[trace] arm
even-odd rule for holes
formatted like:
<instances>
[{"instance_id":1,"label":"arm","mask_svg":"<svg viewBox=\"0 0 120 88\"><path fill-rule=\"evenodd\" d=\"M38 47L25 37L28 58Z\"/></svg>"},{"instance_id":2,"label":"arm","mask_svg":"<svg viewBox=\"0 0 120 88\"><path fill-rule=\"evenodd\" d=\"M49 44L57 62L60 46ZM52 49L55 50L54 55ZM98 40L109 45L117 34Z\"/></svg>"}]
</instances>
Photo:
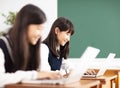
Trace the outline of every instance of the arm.
<instances>
[{"instance_id":1,"label":"arm","mask_svg":"<svg viewBox=\"0 0 120 88\"><path fill-rule=\"evenodd\" d=\"M57 79L61 77L61 74L58 72L42 71L38 72L33 70L34 71L25 71L19 70L14 73L5 73L5 68L4 64L5 62L4 55L1 49L0 50L0 87L4 87L4 85L12 83L16 83L20 82L25 79L29 80L36 79L50 78L51 79Z\"/></svg>"},{"instance_id":2,"label":"arm","mask_svg":"<svg viewBox=\"0 0 120 88\"><path fill-rule=\"evenodd\" d=\"M5 69L4 64L5 62L4 55L1 49L0 50L0 87L2 87L6 84L13 83L17 83L24 79L36 79L37 77L37 72L35 71L25 71L27 72L23 71L17 71L14 73L5 73Z\"/></svg>"},{"instance_id":3,"label":"arm","mask_svg":"<svg viewBox=\"0 0 120 88\"><path fill-rule=\"evenodd\" d=\"M61 71L63 75L68 74L70 74L73 69L74 71L75 66L75 65L76 64L72 63L71 62L68 58L67 60L63 59L62 62Z\"/></svg>"},{"instance_id":4,"label":"arm","mask_svg":"<svg viewBox=\"0 0 120 88\"><path fill-rule=\"evenodd\" d=\"M40 50L41 54L40 53L41 57L41 64L40 68L41 66L40 70L43 71L50 71L50 69L51 71L50 66L48 62L49 49L47 46L48 45L42 44L41 45L41 52Z\"/></svg>"}]
</instances>

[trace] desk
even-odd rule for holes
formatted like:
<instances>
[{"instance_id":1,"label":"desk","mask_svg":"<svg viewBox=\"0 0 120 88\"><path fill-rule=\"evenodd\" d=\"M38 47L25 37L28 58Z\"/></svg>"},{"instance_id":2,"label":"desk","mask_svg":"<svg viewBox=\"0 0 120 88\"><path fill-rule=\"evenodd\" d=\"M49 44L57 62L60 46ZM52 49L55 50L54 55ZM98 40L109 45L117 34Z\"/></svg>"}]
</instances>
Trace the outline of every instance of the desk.
<instances>
[{"instance_id":1,"label":"desk","mask_svg":"<svg viewBox=\"0 0 120 88\"><path fill-rule=\"evenodd\" d=\"M99 80L101 84L100 88L118 88L118 76L116 71L111 70L107 70L104 75L99 77L93 78L82 78L82 80Z\"/></svg>"},{"instance_id":2,"label":"desk","mask_svg":"<svg viewBox=\"0 0 120 88\"><path fill-rule=\"evenodd\" d=\"M118 76L116 80L116 86L117 84L116 88L120 88L120 68L109 68L106 73L107 74L111 72L113 74Z\"/></svg>"},{"instance_id":3,"label":"desk","mask_svg":"<svg viewBox=\"0 0 120 88\"><path fill-rule=\"evenodd\" d=\"M70 83L72 84L58 85L53 85L47 84L49 85L41 84L9 84L4 87L7 88L99 88L100 86L100 81L96 80L80 80L80 82Z\"/></svg>"}]
</instances>

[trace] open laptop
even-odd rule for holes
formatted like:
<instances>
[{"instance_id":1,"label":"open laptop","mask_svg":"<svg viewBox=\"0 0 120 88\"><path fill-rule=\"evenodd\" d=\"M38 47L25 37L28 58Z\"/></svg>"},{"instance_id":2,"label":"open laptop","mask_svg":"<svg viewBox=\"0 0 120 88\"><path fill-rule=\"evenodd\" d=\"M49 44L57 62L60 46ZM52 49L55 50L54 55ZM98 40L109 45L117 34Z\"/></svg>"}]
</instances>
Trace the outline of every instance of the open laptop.
<instances>
[{"instance_id":1,"label":"open laptop","mask_svg":"<svg viewBox=\"0 0 120 88\"><path fill-rule=\"evenodd\" d=\"M100 68L96 74L87 75L85 74L81 77L86 78L93 78L98 77L104 75L104 74L106 71L106 69L102 69L104 68L101 69Z\"/></svg>"},{"instance_id":2,"label":"open laptop","mask_svg":"<svg viewBox=\"0 0 120 88\"><path fill-rule=\"evenodd\" d=\"M85 74L81 77L86 78L91 78L98 77L104 75L105 71L106 73L106 69L103 65L103 68L101 68L95 73L97 74L87 75ZM108 59L109 59L110 63L111 62L113 61L110 61L111 60L115 57L116 54L114 53L110 53L107 58ZM105 61L109 62L108 61L108 60Z\"/></svg>"},{"instance_id":3,"label":"open laptop","mask_svg":"<svg viewBox=\"0 0 120 88\"><path fill-rule=\"evenodd\" d=\"M99 49L96 49L92 47L89 47L89 50L86 49L86 51L85 51L86 53L83 54L83 56L81 58L88 58L91 59L91 58L96 58L97 55L100 51ZM106 68L102 68L97 71L96 74L83 74L82 77L88 77L88 78L90 77L91 78L91 77L98 77L98 76L101 76L104 75L105 72L106 70ZM89 57L89 54L91 54L91 58ZM89 60L90 63L90 60ZM87 53L87 54L86 53ZM85 54L85 55L84 54ZM92 63L91 64L92 64Z\"/></svg>"},{"instance_id":4,"label":"open laptop","mask_svg":"<svg viewBox=\"0 0 120 88\"><path fill-rule=\"evenodd\" d=\"M87 47L87 48L81 58L83 60L81 60L76 63L76 67L69 76L68 78L64 78L56 80L47 80L49 79L41 80L23 80L22 83L27 83L42 84L64 84L76 82L80 80L83 74L84 74L91 63L92 62L92 58L93 60L95 56L96 57L100 50L92 47ZM87 64L84 63L88 62L87 63Z\"/></svg>"}]
</instances>

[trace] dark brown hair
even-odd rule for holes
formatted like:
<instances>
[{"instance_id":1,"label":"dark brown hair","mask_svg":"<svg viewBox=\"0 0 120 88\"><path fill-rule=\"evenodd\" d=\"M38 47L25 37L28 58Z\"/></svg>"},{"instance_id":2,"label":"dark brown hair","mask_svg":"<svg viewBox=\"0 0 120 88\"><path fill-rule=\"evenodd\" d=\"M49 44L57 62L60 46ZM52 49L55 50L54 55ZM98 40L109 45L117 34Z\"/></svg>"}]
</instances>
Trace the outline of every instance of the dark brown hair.
<instances>
[{"instance_id":1,"label":"dark brown hair","mask_svg":"<svg viewBox=\"0 0 120 88\"><path fill-rule=\"evenodd\" d=\"M15 70L36 70L40 64L40 44L41 40L40 38L36 45L31 45L28 41L27 37L28 27L31 24L41 24L45 22L46 21L46 17L44 12L39 8L37 6L30 4L28 4L24 6L18 13L16 18L15 23L8 33L9 37L9 41L12 49L12 53L14 61Z\"/></svg>"},{"instance_id":2,"label":"dark brown hair","mask_svg":"<svg viewBox=\"0 0 120 88\"><path fill-rule=\"evenodd\" d=\"M59 17L59 18L55 20L55 21L52 25L50 32L48 35L48 37L42 42L44 43L48 46L51 51L55 54L55 56L59 57L60 56L65 58L63 59L67 59L69 52L69 42L67 42L64 46L60 46L60 53L57 52L56 48L58 44L58 42L57 37L55 33L55 29L57 26L60 30L61 31L67 31L68 29L69 34L70 32L72 36L74 33L74 27L71 21L66 18L62 17Z\"/></svg>"}]
</instances>

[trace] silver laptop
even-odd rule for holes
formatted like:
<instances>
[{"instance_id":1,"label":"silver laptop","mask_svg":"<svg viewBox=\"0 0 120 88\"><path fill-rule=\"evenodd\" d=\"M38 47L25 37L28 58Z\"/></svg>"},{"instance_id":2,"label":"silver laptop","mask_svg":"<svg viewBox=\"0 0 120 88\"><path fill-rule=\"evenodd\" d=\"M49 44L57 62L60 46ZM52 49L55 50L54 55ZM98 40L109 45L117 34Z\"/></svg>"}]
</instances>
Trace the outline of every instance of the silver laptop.
<instances>
[{"instance_id":1,"label":"silver laptop","mask_svg":"<svg viewBox=\"0 0 120 88\"><path fill-rule=\"evenodd\" d=\"M88 47L82 56L81 58L89 58L90 60L88 61L89 64L92 58L96 58L97 55L98 55L99 52L101 51L98 49L97 48L93 48L93 47ZM83 74L83 76L82 77L88 77L89 78L89 77L98 77L98 76L104 75L105 72L106 71L106 68L102 68L98 70L98 72L96 74L91 74L91 75ZM84 55L84 54L86 54ZM91 54L89 55L89 54ZM90 55L91 55L91 56Z\"/></svg>"},{"instance_id":2,"label":"silver laptop","mask_svg":"<svg viewBox=\"0 0 120 88\"><path fill-rule=\"evenodd\" d=\"M76 63L76 67L69 76L68 78L64 78L56 80L45 80L47 79L43 80L23 80L22 83L27 83L42 84L64 84L76 82L80 80L83 75L86 71L87 69L90 65L92 61L92 59L94 59L96 57L100 50L92 47L87 47L87 48L83 54L81 58L81 60L80 60ZM86 63L88 64L85 64Z\"/></svg>"},{"instance_id":3,"label":"silver laptop","mask_svg":"<svg viewBox=\"0 0 120 88\"><path fill-rule=\"evenodd\" d=\"M104 68L100 68L96 74L88 75L84 75L81 77L87 77L85 78L94 77L92 78L104 75L105 71L106 73L106 68L102 67ZM115 53L110 53L107 58L109 59L109 61L113 59L116 55Z\"/></svg>"},{"instance_id":4,"label":"silver laptop","mask_svg":"<svg viewBox=\"0 0 120 88\"><path fill-rule=\"evenodd\" d=\"M85 74L81 77L86 78L93 78L98 77L104 75L104 74L106 71L106 69L101 68L101 70L100 68L96 74L87 75Z\"/></svg>"}]
</instances>

